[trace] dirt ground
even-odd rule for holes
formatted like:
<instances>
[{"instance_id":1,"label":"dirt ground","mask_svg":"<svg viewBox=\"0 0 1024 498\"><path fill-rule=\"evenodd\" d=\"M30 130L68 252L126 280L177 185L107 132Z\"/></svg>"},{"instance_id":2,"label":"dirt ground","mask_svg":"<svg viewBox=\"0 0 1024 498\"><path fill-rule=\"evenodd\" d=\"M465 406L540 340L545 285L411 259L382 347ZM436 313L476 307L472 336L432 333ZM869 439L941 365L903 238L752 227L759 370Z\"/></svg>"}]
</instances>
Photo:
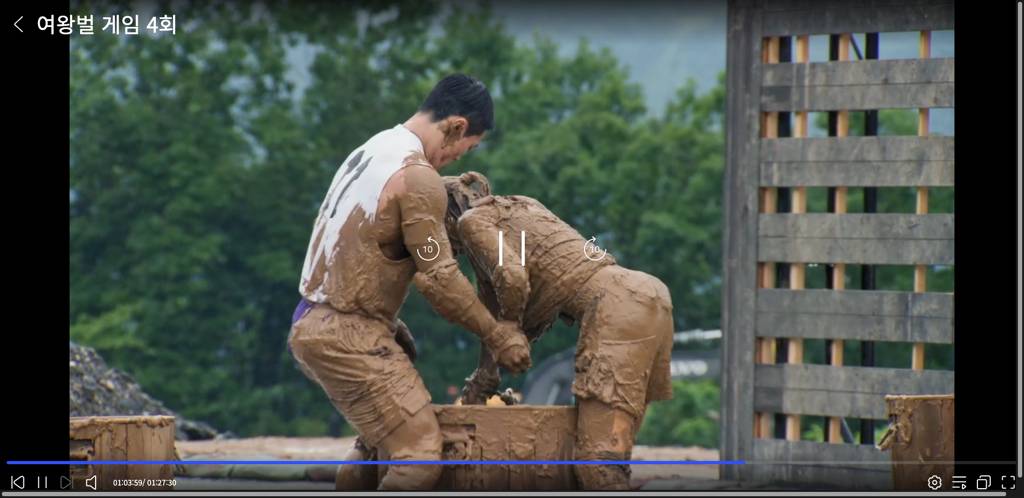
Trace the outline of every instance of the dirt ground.
<instances>
[{"instance_id":1,"label":"dirt ground","mask_svg":"<svg viewBox=\"0 0 1024 498\"><path fill-rule=\"evenodd\" d=\"M355 438L312 438L259 437L253 438L198 441L179 441L175 443L179 457L184 460L341 460L351 446ZM258 478L262 475L267 480L290 481L333 481L333 466L267 466L253 465L245 469L226 469L221 466L188 465L187 476L199 478ZM705 481L718 480L718 465L632 465L633 488L640 488L655 480L667 480L690 479ZM695 447L660 447L636 446L633 452L633 460L718 460L718 450Z\"/></svg>"}]
</instances>

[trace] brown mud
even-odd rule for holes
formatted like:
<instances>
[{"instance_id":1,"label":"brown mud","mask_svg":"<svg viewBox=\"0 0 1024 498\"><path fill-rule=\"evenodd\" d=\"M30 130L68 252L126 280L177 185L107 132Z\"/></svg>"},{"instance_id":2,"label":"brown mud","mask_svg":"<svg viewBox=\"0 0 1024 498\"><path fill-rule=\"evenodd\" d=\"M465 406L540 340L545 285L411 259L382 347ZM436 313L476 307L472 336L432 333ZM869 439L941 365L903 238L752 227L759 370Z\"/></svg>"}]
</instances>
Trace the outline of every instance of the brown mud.
<instances>
[{"instance_id":1,"label":"brown mud","mask_svg":"<svg viewBox=\"0 0 1024 498\"><path fill-rule=\"evenodd\" d=\"M477 276L482 301L501 319L518 321L531 340L537 340L559 316L580 324L573 391L580 403L575 450L581 460L629 460L633 442L649 402L671 398L670 361L673 331L672 304L667 287L655 277L618 266L611 254L596 260L584 253L588 240L537 201L524 196L493 196L484 175L474 173L443 178L449 199L449 216L458 215L453 233L449 222L449 238L467 253ZM629 467L620 465L578 465L577 476L585 489L628 489ZM463 392L467 404L479 404L493 393L500 383L500 372L483 347L478 368L469 378Z\"/></svg>"}]
</instances>

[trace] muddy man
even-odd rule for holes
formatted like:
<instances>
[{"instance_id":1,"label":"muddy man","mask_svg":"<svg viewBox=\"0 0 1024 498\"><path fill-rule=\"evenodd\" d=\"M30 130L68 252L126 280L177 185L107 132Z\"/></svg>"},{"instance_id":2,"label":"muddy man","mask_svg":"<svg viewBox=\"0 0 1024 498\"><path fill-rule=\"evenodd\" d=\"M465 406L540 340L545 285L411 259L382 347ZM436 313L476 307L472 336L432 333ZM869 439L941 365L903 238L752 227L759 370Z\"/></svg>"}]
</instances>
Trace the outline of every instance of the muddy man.
<instances>
[{"instance_id":1,"label":"muddy man","mask_svg":"<svg viewBox=\"0 0 1024 498\"><path fill-rule=\"evenodd\" d=\"M671 398L670 362L674 331L671 300L667 287L656 277L619 266L609 253L584 251L589 242L540 203L529 197L492 195L486 177L472 171L457 177L443 177L449 200L446 223L452 247L467 254L476 274L481 298L500 319L517 321L533 342L559 317L580 324L572 390L579 404L575 460L630 460L634 440L649 402ZM464 387L464 403L477 405L496 392L500 379L495 353L484 343L481 348L480 364ZM574 469L581 488L592 490L629 490L629 465L580 464ZM499 230L507 240L499 243Z\"/></svg>"},{"instance_id":2,"label":"muddy man","mask_svg":"<svg viewBox=\"0 0 1024 498\"><path fill-rule=\"evenodd\" d=\"M441 316L479 336L501 366L516 373L527 369L530 361L528 340L514 321L497 321L477 297L475 288L457 268L443 222L449 200L438 171L477 145L493 124L493 101L482 83L465 75L452 75L440 80L416 113L404 123L380 132L352 152L337 171L314 224L298 288L303 298L295 312L288 345L304 374L318 383L364 442L394 460L441 460L442 437L427 389L411 361L415 351L410 332L396 319L412 281ZM442 470L440 465L390 465L378 488L414 490L433 488ZM349 465L339 468L338 484L346 482L343 472L365 467ZM348 459L362 458L361 448L354 448Z\"/></svg>"}]
</instances>

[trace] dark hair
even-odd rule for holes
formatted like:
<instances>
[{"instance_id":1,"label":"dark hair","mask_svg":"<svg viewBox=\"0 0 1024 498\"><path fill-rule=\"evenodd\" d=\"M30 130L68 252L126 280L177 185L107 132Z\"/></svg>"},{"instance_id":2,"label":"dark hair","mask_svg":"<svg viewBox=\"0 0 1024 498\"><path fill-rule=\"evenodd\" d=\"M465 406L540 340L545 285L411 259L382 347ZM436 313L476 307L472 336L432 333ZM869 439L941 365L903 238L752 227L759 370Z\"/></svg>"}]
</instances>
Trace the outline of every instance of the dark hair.
<instances>
[{"instance_id":1,"label":"dark hair","mask_svg":"<svg viewBox=\"0 0 1024 498\"><path fill-rule=\"evenodd\" d=\"M452 74L442 79L433 89L418 110L432 113L432 119L435 123L452 115L467 118L468 126L464 136L475 136L494 128L493 109L493 103L490 95L485 85L475 78L462 74Z\"/></svg>"}]
</instances>

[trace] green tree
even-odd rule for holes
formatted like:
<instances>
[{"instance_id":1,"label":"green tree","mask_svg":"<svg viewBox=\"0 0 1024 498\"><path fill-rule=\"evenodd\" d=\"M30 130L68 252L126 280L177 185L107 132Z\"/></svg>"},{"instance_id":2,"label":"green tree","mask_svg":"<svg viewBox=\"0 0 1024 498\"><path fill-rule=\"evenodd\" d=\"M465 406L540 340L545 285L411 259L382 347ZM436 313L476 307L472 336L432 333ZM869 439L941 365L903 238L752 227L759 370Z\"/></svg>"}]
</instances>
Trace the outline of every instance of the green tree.
<instances>
[{"instance_id":1,"label":"green tree","mask_svg":"<svg viewBox=\"0 0 1024 498\"><path fill-rule=\"evenodd\" d=\"M719 387L716 380L690 381L673 381L673 399L654 403L649 406L637 438L637 444L650 445L671 445L698 446L708 448L717 448L719 437L719 412L720 404Z\"/></svg>"}]
</instances>

